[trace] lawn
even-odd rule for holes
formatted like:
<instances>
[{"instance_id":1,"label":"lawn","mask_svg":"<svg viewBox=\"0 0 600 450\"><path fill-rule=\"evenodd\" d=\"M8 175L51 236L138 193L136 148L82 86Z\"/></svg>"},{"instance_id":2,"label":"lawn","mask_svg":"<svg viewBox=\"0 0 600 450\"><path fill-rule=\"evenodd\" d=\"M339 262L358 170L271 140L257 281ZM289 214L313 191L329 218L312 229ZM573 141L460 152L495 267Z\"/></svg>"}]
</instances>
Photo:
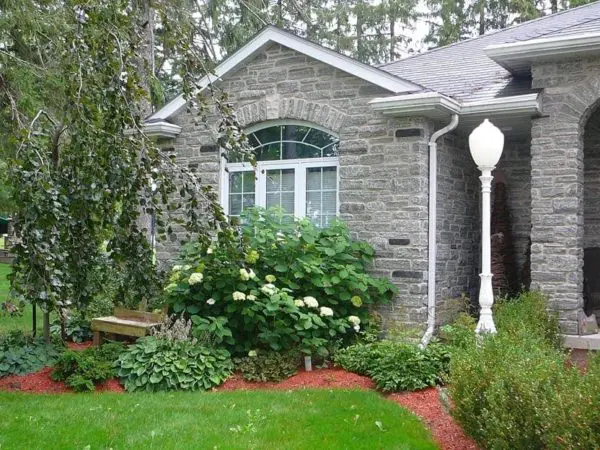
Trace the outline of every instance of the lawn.
<instances>
[{"instance_id":1,"label":"lawn","mask_svg":"<svg viewBox=\"0 0 600 450\"><path fill-rule=\"evenodd\" d=\"M17 329L29 332L32 328L32 307L29 303L25 308L22 316L11 317L0 313L0 334L3 334L9 331ZM9 282L7 278L8 274L10 274L10 264L1 263L0 266L0 303L1 303L8 299L9 287ZM38 309L37 321L38 329L41 329L42 323L41 311Z\"/></svg>"},{"instance_id":2,"label":"lawn","mask_svg":"<svg viewBox=\"0 0 600 450\"><path fill-rule=\"evenodd\" d=\"M141 394L38 395L0 392L0 448L57 449L109 448L124 449L214 449L306 449L315 448L338 449L433 449L437 448L421 422L412 414L374 392L351 390L301 390L285 392L265 391L242 391L230 392Z\"/></svg>"}]
</instances>

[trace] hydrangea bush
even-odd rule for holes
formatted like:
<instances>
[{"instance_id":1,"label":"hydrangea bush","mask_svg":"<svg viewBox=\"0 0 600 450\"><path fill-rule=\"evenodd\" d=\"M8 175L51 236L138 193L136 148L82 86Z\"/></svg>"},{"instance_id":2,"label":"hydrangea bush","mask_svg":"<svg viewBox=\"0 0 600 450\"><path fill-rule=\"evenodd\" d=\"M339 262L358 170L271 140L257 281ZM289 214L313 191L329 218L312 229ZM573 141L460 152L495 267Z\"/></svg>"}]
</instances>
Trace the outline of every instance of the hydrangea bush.
<instances>
[{"instance_id":1,"label":"hydrangea bush","mask_svg":"<svg viewBox=\"0 0 600 450\"><path fill-rule=\"evenodd\" d=\"M235 354L242 355L255 350L285 351L298 348L306 353L325 355L330 344L341 339L346 341L372 323L370 310L373 305L390 301L397 290L388 280L374 278L365 271L375 253L368 244L351 240L346 226L339 222L326 229L317 229L308 219L284 224L280 212L256 209L247 214L240 229L223 231L212 244L190 243L183 248L180 264L173 267L165 291L167 301L175 312L190 316L195 325L194 334L199 338L210 336L213 343L224 345Z\"/></svg>"}]
</instances>

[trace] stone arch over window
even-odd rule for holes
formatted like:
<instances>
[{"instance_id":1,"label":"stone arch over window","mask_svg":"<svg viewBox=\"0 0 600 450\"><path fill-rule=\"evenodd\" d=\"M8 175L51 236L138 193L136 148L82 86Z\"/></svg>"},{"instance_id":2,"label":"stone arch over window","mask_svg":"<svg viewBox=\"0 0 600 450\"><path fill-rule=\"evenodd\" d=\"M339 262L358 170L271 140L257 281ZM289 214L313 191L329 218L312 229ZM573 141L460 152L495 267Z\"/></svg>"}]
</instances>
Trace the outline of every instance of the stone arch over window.
<instances>
[{"instance_id":1,"label":"stone arch over window","mask_svg":"<svg viewBox=\"0 0 600 450\"><path fill-rule=\"evenodd\" d=\"M246 128L245 133L256 156L256 167L243 160L223 161L221 176L221 202L225 212L232 216L238 216L246 209L258 206L266 208L277 207L282 209L286 217L291 220L295 217L307 217L318 227L328 227L339 213L339 167L338 150L339 138L337 133L312 123L299 120L273 120L259 123Z\"/></svg>"},{"instance_id":2,"label":"stone arch over window","mask_svg":"<svg viewBox=\"0 0 600 450\"><path fill-rule=\"evenodd\" d=\"M330 130L335 133L340 133L346 118L346 114L339 110L328 105L297 98L285 99L273 96L262 99L262 100L247 104L238 108L236 112L239 121L242 126L247 127L253 126L265 122L275 120L296 120L308 122L314 125Z\"/></svg>"}]
</instances>

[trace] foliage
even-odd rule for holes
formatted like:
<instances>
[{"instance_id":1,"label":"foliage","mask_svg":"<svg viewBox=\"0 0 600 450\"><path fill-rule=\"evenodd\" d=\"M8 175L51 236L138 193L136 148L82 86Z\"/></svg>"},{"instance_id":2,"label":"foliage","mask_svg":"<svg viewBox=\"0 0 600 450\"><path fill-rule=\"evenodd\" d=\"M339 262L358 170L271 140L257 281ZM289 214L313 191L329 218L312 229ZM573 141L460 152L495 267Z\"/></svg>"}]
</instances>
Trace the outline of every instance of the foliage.
<instances>
[{"instance_id":1,"label":"foliage","mask_svg":"<svg viewBox=\"0 0 600 450\"><path fill-rule=\"evenodd\" d=\"M51 436L52 446L58 449L83 448L88 445L93 449L106 448L108 441L114 449L140 448L179 449L299 449L327 448L360 450L371 449L407 449L432 450L437 448L423 422L412 413L374 392L359 390L302 389L287 391L222 391L207 393L173 392L150 395L144 392L127 394L107 393L100 395L24 395L20 393L0 392L0 403L9 413L3 415L0 425L3 447L11 449L28 449L39 448L41 442L48 443ZM385 431L379 429L374 423L380 421Z\"/></svg>"},{"instance_id":2,"label":"foliage","mask_svg":"<svg viewBox=\"0 0 600 450\"><path fill-rule=\"evenodd\" d=\"M298 352L288 352L284 353L271 351L265 352L255 352L250 356L234 359L236 369L240 371L245 379L251 381L263 382L270 381L280 381L290 377L296 373L299 365L299 356Z\"/></svg>"},{"instance_id":3,"label":"foliage","mask_svg":"<svg viewBox=\"0 0 600 450\"><path fill-rule=\"evenodd\" d=\"M475 336L475 331L477 322L475 318L466 313L460 313L453 323L444 325L440 329L440 336L443 341L449 344L450 348L464 348L470 344L471 344Z\"/></svg>"},{"instance_id":4,"label":"foliage","mask_svg":"<svg viewBox=\"0 0 600 450\"><path fill-rule=\"evenodd\" d=\"M335 362L347 370L369 376L375 381L377 388L387 392L393 391L416 390L441 383L446 375L449 362L449 354L444 346L437 343L430 343L425 349L421 349L415 345L403 342L381 341L367 344L357 344L338 351L335 356Z\"/></svg>"},{"instance_id":5,"label":"foliage","mask_svg":"<svg viewBox=\"0 0 600 450\"><path fill-rule=\"evenodd\" d=\"M298 348L306 353L328 355L328 344L341 338L349 340L364 326L370 323L369 306L390 301L397 289L387 280L374 278L365 272L373 257L373 249L365 243L351 241L346 226L338 222L329 229L316 229L307 219L287 224L282 222L280 212L257 210L249 213L241 231L230 230L226 233L220 233L217 241L210 244L192 243L184 247L180 264L174 266L166 290L166 300L174 310L191 316L195 326L194 332L197 338L204 339L209 335L212 343L225 345L236 355L244 355L253 350L267 350L284 351Z\"/></svg>"},{"instance_id":6,"label":"foliage","mask_svg":"<svg viewBox=\"0 0 600 450\"><path fill-rule=\"evenodd\" d=\"M144 133L141 120L150 113L149 90L151 48L148 16L154 14L163 28L162 50L173 51L185 61L180 71L183 94L199 121L207 99L198 92L198 81L206 72L206 52L196 44L193 24L178 12L179 1L152 2L152 13L148 1L133 2L126 0L91 0L84 3L71 0L20 0L2 3L0 18L0 86L0 107L2 146L6 151L14 203L16 237L12 281L14 290L46 311L58 309L84 309L105 288L95 269L108 258L119 280L115 299L117 303L149 301L156 297L160 282L149 243L150 215L155 215L158 237L165 238L177 224L190 233L198 233L206 239L216 227L228 227L215 194L187 169L177 169L167 152L161 152L153 139ZM223 120L218 141L225 152L243 145L236 119L224 96L214 88L211 93Z\"/></svg>"},{"instance_id":7,"label":"foliage","mask_svg":"<svg viewBox=\"0 0 600 450\"><path fill-rule=\"evenodd\" d=\"M122 344L115 343L108 343L98 347L94 347L86 349L82 351L68 350L64 352L58 360L51 375L54 380L59 381L63 381L76 392L93 391L96 385L103 383L115 376L114 364L124 349Z\"/></svg>"},{"instance_id":8,"label":"foliage","mask_svg":"<svg viewBox=\"0 0 600 450\"><path fill-rule=\"evenodd\" d=\"M207 390L222 383L231 373L233 366L230 355L226 350L206 347L190 340L168 340L149 336L140 339L119 357L117 364L117 372L127 390L131 392L141 390L150 392L178 390Z\"/></svg>"},{"instance_id":9,"label":"foliage","mask_svg":"<svg viewBox=\"0 0 600 450\"><path fill-rule=\"evenodd\" d=\"M474 339L452 353L449 388L453 403L453 415L463 427L483 448L498 449L525 448L596 448L600 431L600 367L597 355L584 374L567 363L568 354L556 347L557 324L555 319L547 313L543 299L538 293L526 293L516 299L502 303L496 310L498 334L482 337L479 342Z\"/></svg>"},{"instance_id":10,"label":"foliage","mask_svg":"<svg viewBox=\"0 0 600 450\"><path fill-rule=\"evenodd\" d=\"M151 331L151 335L159 339L164 339L172 341L184 341L189 339L192 325L191 321L187 320L183 317L178 317L174 315L170 316L165 316L165 317L162 323Z\"/></svg>"},{"instance_id":11,"label":"foliage","mask_svg":"<svg viewBox=\"0 0 600 450\"><path fill-rule=\"evenodd\" d=\"M18 330L14 330L4 336L0 336L0 377L11 375L21 375L37 371L46 366L52 365L60 355L60 347L52 343L49 344L38 338L34 338Z\"/></svg>"},{"instance_id":12,"label":"foliage","mask_svg":"<svg viewBox=\"0 0 600 450\"><path fill-rule=\"evenodd\" d=\"M67 320L65 330L67 339L73 342L79 343L93 339L93 333L91 329L91 324L89 320L85 318L80 314L72 314ZM60 322L57 318L52 324L50 328L51 333L57 336L60 336L61 330L61 326Z\"/></svg>"}]
</instances>

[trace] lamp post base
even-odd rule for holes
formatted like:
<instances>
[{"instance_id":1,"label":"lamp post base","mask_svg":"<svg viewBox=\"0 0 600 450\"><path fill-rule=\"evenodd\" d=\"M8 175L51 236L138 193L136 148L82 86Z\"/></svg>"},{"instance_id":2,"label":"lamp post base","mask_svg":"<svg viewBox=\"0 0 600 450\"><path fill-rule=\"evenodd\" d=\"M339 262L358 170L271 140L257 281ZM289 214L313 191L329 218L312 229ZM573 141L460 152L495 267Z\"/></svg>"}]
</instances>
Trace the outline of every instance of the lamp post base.
<instances>
[{"instance_id":1,"label":"lamp post base","mask_svg":"<svg viewBox=\"0 0 600 450\"><path fill-rule=\"evenodd\" d=\"M480 278L481 282L479 296L480 311L479 320L476 329L476 334L487 333L496 333L496 329L492 314L493 297L492 278L492 273L485 274L481 273Z\"/></svg>"}]
</instances>

